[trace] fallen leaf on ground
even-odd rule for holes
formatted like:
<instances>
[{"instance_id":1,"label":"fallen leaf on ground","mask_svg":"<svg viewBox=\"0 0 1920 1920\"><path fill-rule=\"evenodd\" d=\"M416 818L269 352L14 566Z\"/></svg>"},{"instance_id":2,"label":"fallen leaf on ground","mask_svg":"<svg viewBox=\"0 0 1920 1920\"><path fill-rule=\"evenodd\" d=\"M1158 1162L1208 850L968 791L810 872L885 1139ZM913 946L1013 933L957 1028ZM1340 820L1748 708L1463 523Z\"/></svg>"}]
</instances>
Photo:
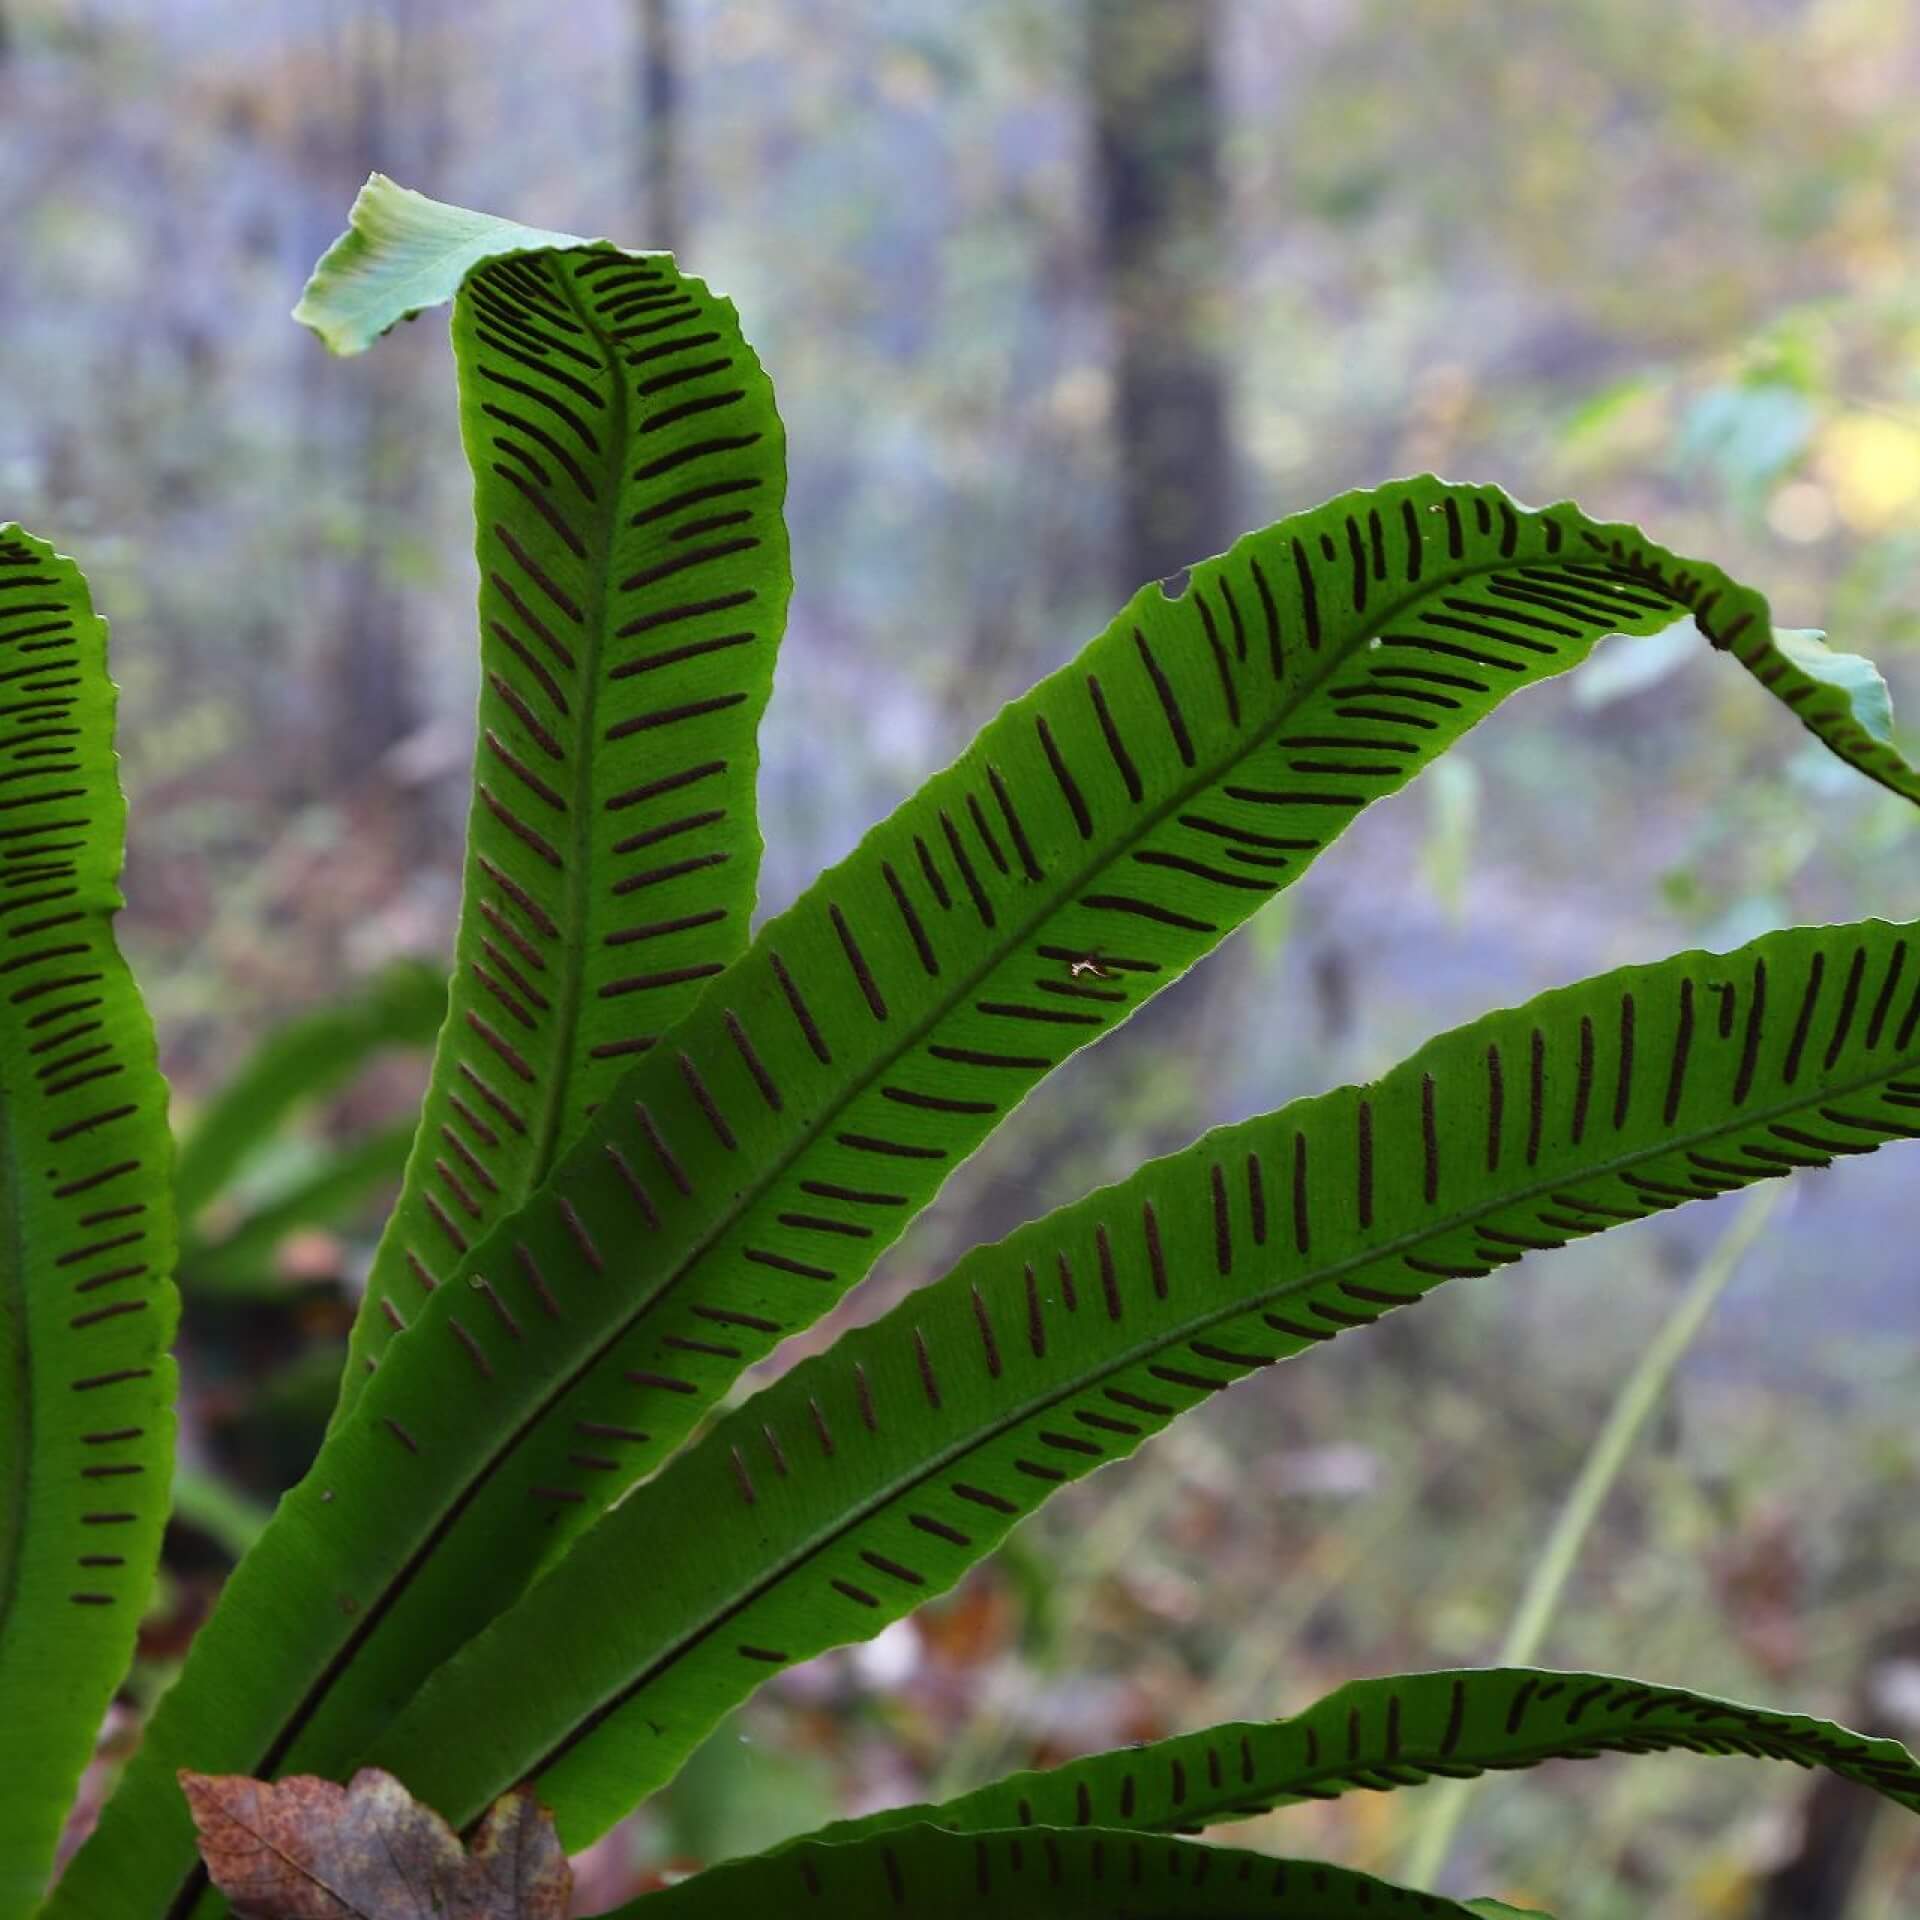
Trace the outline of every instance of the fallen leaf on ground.
<instances>
[{"instance_id":1,"label":"fallen leaf on ground","mask_svg":"<svg viewBox=\"0 0 1920 1920\"><path fill-rule=\"evenodd\" d=\"M208 1776L183 1770L179 1776L198 1831L200 1851L214 1883L246 1920L566 1920L572 1886L571 1872L548 1814L524 1787L497 1800L476 1829L470 1851L440 1815L416 1802L401 1782L379 1769L364 1769L346 1786L304 1775L268 1784L243 1776Z\"/></svg>"}]
</instances>

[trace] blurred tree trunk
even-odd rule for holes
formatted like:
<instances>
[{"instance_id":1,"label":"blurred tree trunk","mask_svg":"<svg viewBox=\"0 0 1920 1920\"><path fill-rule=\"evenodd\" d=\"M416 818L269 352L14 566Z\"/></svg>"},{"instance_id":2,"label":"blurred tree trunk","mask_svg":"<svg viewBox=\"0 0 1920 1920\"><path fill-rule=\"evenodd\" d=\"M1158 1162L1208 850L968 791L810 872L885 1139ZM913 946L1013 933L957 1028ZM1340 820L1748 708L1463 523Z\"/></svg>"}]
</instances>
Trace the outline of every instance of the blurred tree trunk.
<instances>
[{"instance_id":1,"label":"blurred tree trunk","mask_svg":"<svg viewBox=\"0 0 1920 1920\"><path fill-rule=\"evenodd\" d=\"M426 482L421 450L426 437L417 396L425 343L398 337L357 367L349 387L346 470L352 476L353 496L345 505L354 533L334 599L334 637L324 661L324 709L314 718L315 778L322 790L335 791L363 779L395 745L416 731L421 719L411 660L409 596L397 581L396 556L408 538L424 536ZM372 168L432 186L446 145L447 120L432 35L440 0L361 0L344 24L334 53L332 83L317 89L303 145L309 168L330 207L351 196ZM319 430L320 391L339 393L319 361L309 357L308 415Z\"/></svg>"},{"instance_id":2,"label":"blurred tree trunk","mask_svg":"<svg viewBox=\"0 0 1920 1920\"><path fill-rule=\"evenodd\" d=\"M1850 1910L1851 1897L1867 1855L1868 1843L1879 1802L1867 1787L1824 1773L1803 1794L1800 1808L1801 1834L1796 1850L1761 1880L1755 1920L1804 1920L1813 1915L1842 1915Z\"/></svg>"},{"instance_id":3,"label":"blurred tree trunk","mask_svg":"<svg viewBox=\"0 0 1920 1920\"><path fill-rule=\"evenodd\" d=\"M1831 1774L1821 1774L1800 1794L1798 1840L1793 1850L1760 1879L1753 1920L1807 1920L1811 1916L1839 1916L1873 1904L1860 1882L1868 1864L1876 1821L1889 1809L1866 1787ZM1877 1636L1855 1685L1845 1716L1849 1725L1912 1740L1913 1732L1889 1706L1899 1672L1920 1662L1920 1620L1910 1620Z\"/></svg>"},{"instance_id":4,"label":"blurred tree trunk","mask_svg":"<svg viewBox=\"0 0 1920 1920\"><path fill-rule=\"evenodd\" d=\"M1216 0L1088 0L1088 73L1095 127L1098 249L1115 339L1114 434L1119 486L1117 585L1129 592L1145 578L1163 578L1222 547L1233 530L1231 457L1224 381L1209 323L1222 247L1218 116L1213 75Z\"/></svg>"},{"instance_id":5,"label":"blurred tree trunk","mask_svg":"<svg viewBox=\"0 0 1920 1920\"><path fill-rule=\"evenodd\" d=\"M406 451L408 368L402 355L367 356L358 431L359 526L348 574L328 755L329 773L340 781L359 778L416 726L411 678L404 663L404 610L392 585L389 547L393 534L406 528L418 488L418 469ZM383 49L375 32L365 33L356 59L353 143L358 156L388 156L392 150L394 73L388 72L383 53L397 66L405 44L409 16L403 7L390 18L392 43Z\"/></svg>"},{"instance_id":6,"label":"blurred tree trunk","mask_svg":"<svg viewBox=\"0 0 1920 1920\"><path fill-rule=\"evenodd\" d=\"M643 215L643 245L676 253L683 239L679 135L681 75L672 0L638 0L638 39L635 132L637 198Z\"/></svg>"},{"instance_id":7,"label":"blurred tree trunk","mask_svg":"<svg viewBox=\"0 0 1920 1920\"><path fill-rule=\"evenodd\" d=\"M1146 580L1170 578L1229 543L1234 527L1232 462L1224 378L1210 321L1219 283L1224 227L1214 62L1217 0L1086 0L1088 89L1094 122L1095 252L1114 343L1111 448L1115 474L1114 589L1128 596ZM1176 983L1138 1015L1136 1043L1179 1051L1246 988L1248 943L1237 942L1204 973Z\"/></svg>"}]
</instances>

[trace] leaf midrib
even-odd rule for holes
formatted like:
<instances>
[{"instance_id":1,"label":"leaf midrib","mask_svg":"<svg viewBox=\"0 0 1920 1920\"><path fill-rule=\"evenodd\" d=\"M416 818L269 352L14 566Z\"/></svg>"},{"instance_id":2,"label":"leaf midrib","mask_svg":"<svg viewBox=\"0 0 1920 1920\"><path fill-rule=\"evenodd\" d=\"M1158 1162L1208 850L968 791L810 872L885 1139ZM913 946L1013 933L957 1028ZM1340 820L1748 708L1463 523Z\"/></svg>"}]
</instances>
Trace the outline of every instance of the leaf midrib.
<instances>
[{"instance_id":1,"label":"leaf midrib","mask_svg":"<svg viewBox=\"0 0 1920 1920\"><path fill-rule=\"evenodd\" d=\"M1183 1322L1179 1328L1138 1344L1064 1386L1033 1398L905 1474L823 1530L819 1538L786 1554L776 1570L763 1574L737 1598L681 1639L649 1668L612 1695L564 1737L523 1770L527 1777L537 1777L592 1733L594 1729L750 1605L780 1587L794 1573L907 1494L1028 1421L1151 1356L1218 1325L1467 1226L1493 1212L1523 1204L1558 1187L1602 1179L1645 1160L1656 1159L1863 1089L1920 1063L1920 1056L1822 1089L1817 1096L1791 1100L1741 1115L1738 1121L1667 1138L1659 1145L1522 1185L1507 1196L1470 1208L1266 1291L1240 1295L1235 1302Z\"/></svg>"},{"instance_id":2,"label":"leaf midrib","mask_svg":"<svg viewBox=\"0 0 1920 1920\"><path fill-rule=\"evenodd\" d=\"M454 1491L410 1558L361 1614L359 1623L264 1750L261 1768L274 1767L308 1725L332 1688L482 1489L553 1411L674 1289L681 1285L854 1101L946 1018L1013 952L1066 907L1088 882L1184 806L1270 742L1269 735L1342 670L1356 642L1378 632L1410 606L1451 584L1524 562L1497 557L1468 566L1445 565L1436 575L1386 603L1377 619L1360 624L1347 644L1326 646L1318 672L1274 718L1249 736L1243 749L1181 785L1163 804L1141 816L1044 909L1026 918L924 1018L902 1032L901 1041L854 1078L783 1155L719 1214L711 1230L691 1247L678 1265L509 1433L481 1467ZM188 1911L179 1904L169 1912L169 1920ZM1363 618L1348 608L1345 618L1358 622ZM724 975L709 991L717 993L725 983Z\"/></svg>"}]
</instances>

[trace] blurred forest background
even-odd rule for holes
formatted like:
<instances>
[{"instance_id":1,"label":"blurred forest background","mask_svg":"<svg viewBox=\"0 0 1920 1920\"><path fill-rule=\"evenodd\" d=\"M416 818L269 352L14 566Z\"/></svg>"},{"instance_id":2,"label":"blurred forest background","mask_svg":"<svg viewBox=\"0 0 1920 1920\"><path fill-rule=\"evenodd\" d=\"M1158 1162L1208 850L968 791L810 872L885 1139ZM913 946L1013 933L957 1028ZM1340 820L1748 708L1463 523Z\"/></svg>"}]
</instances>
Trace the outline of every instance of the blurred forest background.
<instances>
[{"instance_id":1,"label":"blurred forest background","mask_svg":"<svg viewBox=\"0 0 1920 1920\"><path fill-rule=\"evenodd\" d=\"M468 492L438 317L336 363L285 314L368 170L535 224L666 247L737 298L789 423L796 592L764 745L765 910L776 909L1035 676L1064 660L1132 588L1339 489L1426 467L1631 520L1764 586L1780 618L1879 659L1911 709L1920 699L1920 19L1908 0L852 0L0 0L0 508L83 558L114 629L133 832L125 937L152 999L184 1126L289 1018L353 1002L319 1051L364 1069L210 1171L185 1275L186 1463L166 1597L114 1736L125 1744L259 1517L311 1452L424 1059L435 993L454 925L475 678ZM783 1677L582 1870L586 1905L827 1818L1159 1731L1290 1711L1357 1673L1489 1659L1620 1379L1728 1227L1735 1200L1655 1221L1440 1296L1416 1315L1250 1384L1050 1508L959 1592L871 1644ZM1066 1072L962 1175L854 1304L862 1318L991 1235L1219 1122L1385 1067L1435 1029L1569 978L1797 920L1915 912L1920 821L1831 762L1690 634L1618 646L1513 707L1353 834L1183 989ZM1912 1738L1920 1732L1919 1184L1899 1154L1802 1178L1740 1269L1591 1536L1542 1657L1774 1700ZM1567 1768L1480 1787L1447 1880L1516 1899L1580 1885L1583 1920L1890 1920L1920 1899L1912 1829L1774 1768L1676 1759ZM1412 1842L1418 1794L1279 1813L1233 1837L1391 1873Z\"/></svg>"}]
</instances>

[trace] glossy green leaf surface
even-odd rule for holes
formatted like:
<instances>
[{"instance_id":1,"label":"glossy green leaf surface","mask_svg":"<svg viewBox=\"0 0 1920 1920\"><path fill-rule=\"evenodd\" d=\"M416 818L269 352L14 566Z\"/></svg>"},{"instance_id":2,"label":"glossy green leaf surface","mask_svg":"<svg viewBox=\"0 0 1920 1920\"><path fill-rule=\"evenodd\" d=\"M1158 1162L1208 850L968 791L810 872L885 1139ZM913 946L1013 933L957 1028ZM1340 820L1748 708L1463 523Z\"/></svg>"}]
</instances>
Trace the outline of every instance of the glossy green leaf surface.
<instances>
[{"instance_id":1,"label":"glossy green leaf surface","mask_svg":"<svg viewBox=\"0 0 1920 1920\"><path fill-rule=\"evenodd\" d=\"M463 439L473 473L482 669L477 762L451 1004L403 1192L370 1273L341 1392L349 1407L381 1347L430 1289L529 1194L619 1075L745 947L761 848L755 817L756 739L791 585L784 522L784 435L769 384L729 303L660 254L634 254L443 206L375 175L355 204L349 230L319 264L296 314L339 351L353 351L409 313L450 300Z\"/></svg>"},{"instance_id":2,"label":"glossy green leaf surface","mask_svg":"<svg viewBox=\"0 0 1920 1920\"><path fill-rule=\"evenodd\" d=\"M1920 1132L1920 928L1868 924L1777 933L1726 957L1696 953L1599 977L1439 1037L1380 1081L1319 1096L1227 1129L964 1258L951 1273L750 1400L598 1524L565 1561L433 1678L370 1756L460 1819L509 1782L533 1778L570 1845L583 1844L670 1776L721 1715L779 1669L877 1630L949 1586L1055 1490L1112 1460L1232 1381L1408 1305L1445 1280L1484 1274L1535 1250Z\"/></svg>"},{"instance_id":3,"label":"glossy green leaf surface","mask_svg":"<svg viewBox=\"0 0 1920 1920\"><path fill-rule=\"evenodd\" d=\"M664 1460L746 1366L825 1311L862 1276L951 1171L1054 1065L1122 1020L1302 872L1365 804L1397 788L1512 691L1576 664L1607 633L1659 631L1684 609L1854 761L1897 786L1920 782L1776 652L1759 595L1570 507L1524 512L1499 491L1420 479L1341 499L1259 533L1195 568L1180 600L1146 588L1078 658L1000 714L976 742L762 932L663 1045L642 1057L529 1203L421 1293L358 1406L232 1582L94 1844L150 1847L149 1884L170 1890L192 1858L171 1770L335 1772L353 1760L424 1678L620 1492ZM333 1609L286 1607L316 1568L352 1566L352 1588ZM675 926L643 904L608 937L643 953Z\"/></svg>"},{"instance_id":4,"label":"glossy green leaf surface","mask_svg":"<svg viewBox=\"0 0 1920 1920\"><path fill-rule=\"evenodd\" d=\"M1397 1675L1348 1683L1298 1715L1276 1721L1232 1724L1015 1775L936 1806L906 1807L827 1827L813 1837L833 1844L922 1823L961 1833L1031 1825L1189 1832L1300 1802L1332 1799L1355 1790L1381 1791L1607 1753L1651 1754L1676 1751L1782 1760L1804 1767L1823 1767L1920 1813L1920 1765L1899 1741L1865 1737L1833 1723L1613 1675L1495 1667Z\"/></svg>"},{"instance_id":5,"label":"glossy green leaf surface","mask_svg":"<svg viewBox=\"0 0 1920 1920\"><path fill-rule=\"evenodd\" d=\"M928 1827L913 1827L842 1846L804 1840L773 1854L720 1866L615 1910L606 1920L740 1920L749 1915L817 1915L827 1920L1061 1920L1185 1920L1186 1916L1271 1916L1273 1920L1471 1920L1472 1907L1328 1865L1107 1829L1018 1829L960 1835Z\"/></svg>"},{"instance_id":6,"label":"glossy green leaf surface","mask_svg":"<svg viewBox=\"0 0 1920 1920\"><path fill-rule=\"evenodd\" d=\"M42 1890L69 1802L112 1696L130 1661L167 1514L173 1438L174 1239L166 1101L147 1013L114 938L126 816L113 753L115 690L107 674L106 631L75 563L12 524L0 528L0 1781L0 1917L29 1913Z\"/></svg>"}]
</instances>

